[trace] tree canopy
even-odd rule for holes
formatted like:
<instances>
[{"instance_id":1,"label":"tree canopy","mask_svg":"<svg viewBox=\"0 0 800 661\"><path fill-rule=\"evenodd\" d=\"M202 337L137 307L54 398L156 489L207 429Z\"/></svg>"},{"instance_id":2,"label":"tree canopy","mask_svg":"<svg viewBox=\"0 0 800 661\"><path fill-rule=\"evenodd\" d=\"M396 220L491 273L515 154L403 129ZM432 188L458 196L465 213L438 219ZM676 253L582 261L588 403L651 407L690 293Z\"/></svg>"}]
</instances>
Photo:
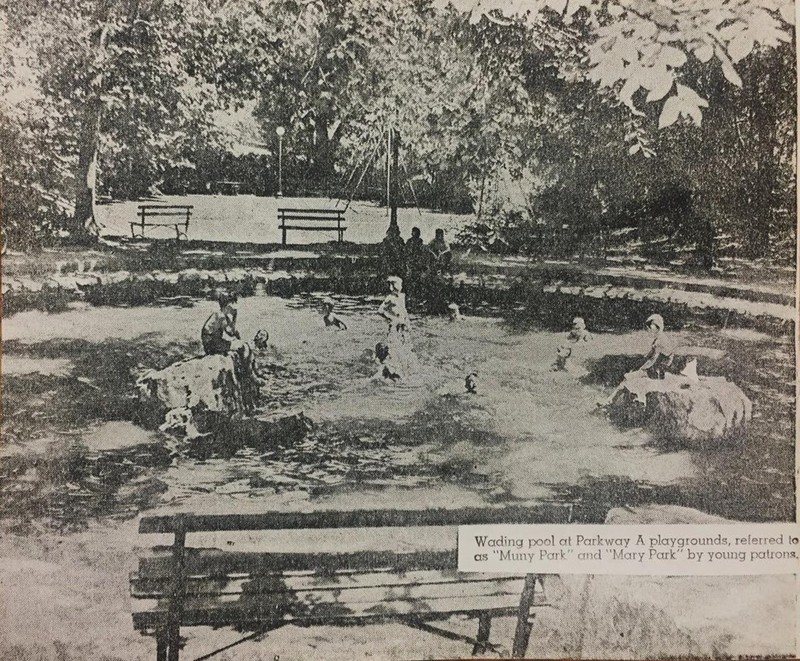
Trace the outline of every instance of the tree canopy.
<instances>
[{"instance_id":1,"label":"tree canopy","mask_svg":"<svg viewBox=\"0 0 800 661\"><path fill-rule=\"evenodd\" d=\"M533 221L566 219L590 229L614 216L653 213L658 190L681 184L717 227L743 232L747 223L728 201L745 199L770 231L791 232L794 149L794 7L791 0L729 0L711 3L684 0L68 0L25 0L0 5L0 140L5 231L24 238L65 227L75 234L92 234L97 184L109 195L137 196L170 174L222 162L230 139L215 121L215 112L252 105L267 144L278 126L285 126L288 179L316 192L354 191L384 154L387 130L402 143L402 169L409 193L421 204L470 207L485 219L520 213ZM512 202L499 181L519 189Z\"/></svg>"}]
</instances>

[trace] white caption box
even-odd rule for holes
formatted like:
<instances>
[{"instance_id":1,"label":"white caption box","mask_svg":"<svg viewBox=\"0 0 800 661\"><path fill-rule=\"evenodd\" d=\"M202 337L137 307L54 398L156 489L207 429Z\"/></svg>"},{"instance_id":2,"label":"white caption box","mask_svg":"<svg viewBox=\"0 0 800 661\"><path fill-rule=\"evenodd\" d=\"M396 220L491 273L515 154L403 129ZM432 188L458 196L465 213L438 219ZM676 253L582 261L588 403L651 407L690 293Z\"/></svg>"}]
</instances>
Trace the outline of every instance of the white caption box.
<instances>
[{"instance_id":1,"label":"white caption box","mask_svg":"<svg viewBox=\"0 0 800 661\"><path fill-rule=\"evenodd\" d=\"M458 540L459 570L463 572L512 572L566 574L692 575L800 574L800 527L796 524L606 525L524 525L491 525L460 526Z\"/></svg>"}]
</instances>

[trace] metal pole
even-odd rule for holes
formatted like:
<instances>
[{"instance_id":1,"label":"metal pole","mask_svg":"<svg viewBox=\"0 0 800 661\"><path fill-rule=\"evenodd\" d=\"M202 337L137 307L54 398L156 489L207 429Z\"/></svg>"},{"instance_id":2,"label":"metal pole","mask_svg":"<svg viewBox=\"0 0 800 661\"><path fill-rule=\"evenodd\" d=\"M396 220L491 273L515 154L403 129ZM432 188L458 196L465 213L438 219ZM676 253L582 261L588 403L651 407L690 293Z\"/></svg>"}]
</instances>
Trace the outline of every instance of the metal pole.
<instances>
[{"instance_id":1,"label":"metal pole","mask_svg":"<svg viewBox=\"0 0 800 661\"><path fill-rule=\"evenodd\" d=\"M387 132L387 164L386 169L387 173L386 180L386 196L387 216L390 212L391 198L390 188L391 174L391 128L389 128Z\"/></svg>"},{"instance_id":2,"label":"metal pole","mask_svg":"<svg viewBox=\"0 0 800 661\"><path fill-rule=\"evenodd\" d=\"M279 136L279 165L278 172L279 176L277 197L281 198L283 196L282 191L282 136Z\"/></svg>"}]
</instances>

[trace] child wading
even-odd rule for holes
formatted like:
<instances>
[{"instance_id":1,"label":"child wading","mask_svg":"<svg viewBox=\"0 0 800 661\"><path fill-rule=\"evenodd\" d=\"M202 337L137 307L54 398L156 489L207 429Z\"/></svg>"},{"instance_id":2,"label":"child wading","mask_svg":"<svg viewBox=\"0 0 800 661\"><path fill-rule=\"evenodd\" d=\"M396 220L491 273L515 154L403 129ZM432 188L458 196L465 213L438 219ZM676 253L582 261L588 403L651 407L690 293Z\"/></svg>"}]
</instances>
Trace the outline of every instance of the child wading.
<instances>
[{"instance_id":1,"label":"child wading","mask_svg":"<svg viewBox=\"0 0 800 661\"><path fill-rule=\"evenodd\" d=\"M583 344L591 340L591 334L586 328L586 323L582 317L575 317L572 322L572 328L567 334L567 343L563 344L558 347L555 361L551 368L554 371L566 371L573 372L577 369L574 364L575 358L575 349L577 349Z\"/></svg>"},{"instance_id":2,"label":"child wading","mask_svg":"<svg viewBox=\"0 0 800 661\"><path fill-rule=\"evenodd\" d=\"M333 327L340 330L347 330L346 324L333 312L335 304L331 298L325 298L322 305L323 309L323 320L326 327Z\"/></svg>"},{"instance_id":3,"label":"child wading","mask_svg":"<svg viewBox=\"0 0 800 661\"><path fill-rule=\"evenodd\" d=\"M387 343L390 347L398 342L404 343L410 325L406 305L405 295L402 291L402 279L397 276L389 276L387 280L390 291L379 307L378 314L388 321L388 328Z\"/></svg>"}]
</instances>

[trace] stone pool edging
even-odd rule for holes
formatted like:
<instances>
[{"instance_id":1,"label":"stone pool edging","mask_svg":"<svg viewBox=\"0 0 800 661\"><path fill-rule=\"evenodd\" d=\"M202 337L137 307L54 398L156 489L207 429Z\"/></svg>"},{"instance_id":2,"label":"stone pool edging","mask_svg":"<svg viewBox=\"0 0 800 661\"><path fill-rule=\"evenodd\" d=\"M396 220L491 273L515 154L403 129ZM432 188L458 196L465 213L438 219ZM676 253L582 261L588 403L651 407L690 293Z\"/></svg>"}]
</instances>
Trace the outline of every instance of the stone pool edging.
<instances>
[{"instance_id":1,"label":"stone pool edging","mask_svg":"<svg viewBox=\"0 0 800 661\"><path fill-rule=\"evenodd\" d=\"M515 311L520 316L561 329L565 318L578 315L594 317L596 327L639 328L643 319L654 312L666 314L674 327L697 321L716 326L746 327L774 334L792 334L796 313L791 294L767 288L715 281L694 280L681 275L625 273L623 269L598 269L569 264L528 263L515 257L496 264L461 256L454 265L463 270L441 281L442 297L465 307L468 313ZM351 295L377 295L383 290L377 257L367 255L287 254L262 254L226 255L207 253L199 255L177 255L170 269L165 269L163 257L139 262L143 269L149 264L161 266L150 271L132 270L103 271L102 264L85 261L83 270L24 276L5 275L2 284L3 316L30 309L57 311L81 299L95 305L128 305L162 303L183 297L206 297L218 288L233 287L246 296L261 290L270 295L286 296L323 291ZM549 308L557 314L544 314Z\"/></svg>"}]
</instances>

